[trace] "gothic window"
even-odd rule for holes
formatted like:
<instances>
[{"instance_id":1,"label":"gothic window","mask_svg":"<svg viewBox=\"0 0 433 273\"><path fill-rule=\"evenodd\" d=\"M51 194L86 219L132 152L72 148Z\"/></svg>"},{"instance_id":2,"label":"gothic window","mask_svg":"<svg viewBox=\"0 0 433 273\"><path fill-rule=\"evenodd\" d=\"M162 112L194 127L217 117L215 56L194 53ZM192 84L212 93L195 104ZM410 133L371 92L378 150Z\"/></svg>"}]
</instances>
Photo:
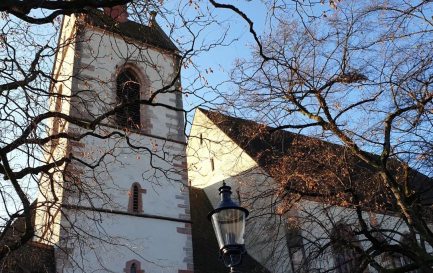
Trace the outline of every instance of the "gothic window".
<instances>
[{"instance_id":1,"label":"gothic window","mask_svg":"<svg viewBox=\"0 0 433 273\"><path fill-rule=\"evenodd\" d=\"M303 246L302 232L298 226L288 224L286 232L286 238L287 246L289 254L290 262L291 272L307 272L304 245Z\"/></svg>"},{"instance_id":2,"label":"gothic window","mask_svg":"<svg viewBox=\"0 0 433 273\"><path fill-rule=\"evenodd\" d=\"M146 191L146 190L141 188L140 184L136 182L132 184L132 185L129 192L129 197L128 212L136 214L142 213L143 211L142 198L142 194L147 192Z\"/></svg>"},{"instance_id":3,"label":"gothic window","mask_svg":"<svg viewBox=\"0 0 433 273\"><path fill-rule=\"evenodd\" d=\"M391 269L398 269L404 266L413 264L414 262L408 257L399 253L393 253L391 254L387 254L383 256L383 264L384 268ZM408 233L401 236L400 245L403 249L413 249L413 244L417 244L425 249L425 245L422 240L414 242L414 240ZM420 273L425 272L421 269L417 269L417 270L406 271L409 273Z\"/></svg>"},{"instance_id":4,"label":"gothic window","mask_svg":"<svg viewBox=\"0 0 433 273\"><path fill-rule=\"evenodd\" d=\"M130 273L137 273L137 270L135 262L134 264L133 262L130 269Z\"/></svg>"},{"instance_id":5,"label":"gothic window","mask_svg":"<svg viewBox=\"0 0 433 273\"><path fill-rule=\"evenodd\" d=\"M335 268L337 273L344 273L357 272L362 263L362 259L355 249L360 248L359 242L356 237L348 226L340 224L335 226L333 232L332 230L331 239L332 247L334 255L334 260Z\"/></svg>"},{"instance_id":6,"label":"gothic window","mask_svg":"<svg viewBox=\"0 0 433 273\"><path fill-rule=\"evenodd\" d=\"M126 263L125 267L123 271L125 273L145 273L144 270L141 269L141 263L137 260L134 259L127 262Z\"/></svg>"},{"instance_id":7,"label":"gothic window","mask_svg":"<svg viewBox=\"0 0 433 273\"><path fill-rule=\"evenodd\" d=\"M117 124L125 128L136 129L140 129L140 105L137 101L140 99L140 84L136 78L128 69L118 75L116 82L116 90L117 102L119 105L122 104L136 102L136 104L130 105L124 107L116 113L116 118Z\"/></svg>"},{"instance_id":8,"label":"gothic window","mask_svg":"<svg viewBox=\"0 0 433 273\"><path fill-rule=\"evenodd\" d=\"M397 255L389 253L383 253L381 258L382 260L382 264L384 268L400 268L401 264L400 257ZM389 244L386 239L384 235L374 230L375 229L379 227L377 226L373 226L373 231L372 235L380 242L385 244Z\"/></svg>"},{"instance_id":9,"label":"gothic window","mask_svg":"<svg viewBox=\"0 0 433 273\"><path fill-rule=\"evenodd\" d=\"M400 254L399 255L395 255L393 256L393 260L391 266L391 268L399 268L403 266L412 264L413 262L410 258ZM403 248L411 248L410 245L413 244L413 241L409 234L404 234L401 239L400 243ZM411 270L413 271L408 271L408 273L417 273L422 272L419 270Z\"/></svg>"},{"instance_id":10,"label":"gothic window","mask_svg":"<svg viewBox=\"0 0 433 273\"><path fill-rule=\"evenodd\" d=\"M384 268L390 268L388 269L398 268L402 267L402 259L401 255L395 254L393 254L391 255L388 254L383 256L383 264Z\"/></svg>"}]
</instances>

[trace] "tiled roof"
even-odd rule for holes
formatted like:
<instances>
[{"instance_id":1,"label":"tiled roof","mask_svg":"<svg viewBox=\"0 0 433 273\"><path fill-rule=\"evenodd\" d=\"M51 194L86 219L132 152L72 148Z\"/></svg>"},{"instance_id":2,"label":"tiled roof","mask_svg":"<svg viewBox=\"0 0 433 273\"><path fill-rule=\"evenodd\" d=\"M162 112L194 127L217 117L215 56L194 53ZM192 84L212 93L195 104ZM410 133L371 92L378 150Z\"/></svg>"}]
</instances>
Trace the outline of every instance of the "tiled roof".
<instances>
[{"instance_id":1,"label":"tiled roof","mask_svg":"<svg viewBox=\"0 0 433 273\"><path fill-rule=\"evenodd\" d=\"M283 130L277 130L271 127L251 121L222 114L218 112L200 109L205 115L252 158L272 177L292 193L299 193L305 197L332 203L336 201L354 202L349 191L356 193L363 205L375 209L393 209L395 204L388 189L383 185L377 172L370 166L356 156L346 147L321 140L317 138L297 134ZM410 169L410 185L419 195L420 201L425 204L433 204L433 180L418 172ZM394 160L390 162L394 168L396 179L403 178L404 164ZM374 158L380 158L376 155L368 154Z\"/></svg>"},{"instance_id":2,"label":"tiled roof","mask_svg":"<svg viewBox=\"0 0 433 273\"><path fill-rule=\"evenodd\" d=\"M153 22L152 27L148 26L132 21L127 21L123 23L120 23L114 20L110 17L105 15L99 10L91 10L85 17L85 21L89 24L120 35L126 37L154 46L158 48L170 51L175 52L179 51L175 45L155 21Z\"/></svg>"}]
</instances>

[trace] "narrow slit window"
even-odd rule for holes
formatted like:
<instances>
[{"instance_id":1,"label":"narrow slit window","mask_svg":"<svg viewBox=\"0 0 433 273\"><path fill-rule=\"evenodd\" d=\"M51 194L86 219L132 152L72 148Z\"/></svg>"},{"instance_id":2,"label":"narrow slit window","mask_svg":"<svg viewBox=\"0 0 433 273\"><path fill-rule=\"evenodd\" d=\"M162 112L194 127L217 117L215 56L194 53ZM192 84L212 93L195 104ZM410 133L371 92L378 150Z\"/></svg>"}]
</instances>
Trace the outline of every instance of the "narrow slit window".
<instances>
[{"instance_id":1,"label":"narrow slit window","mask_svg":"<svg viewBox=\"0 0 433 273\"><path fill-rule=\"evenodd\" d=\"M211 170L214 171L215 169L215 165L214 160L212 157L210 160L211 166Z\"/></svg>"},{"instance_id":2,"label":"narrow slit window","mask_svg":"<svg viewBox=\"0 0 433 273\"><path fill-rule=\"evenodd\" d=\"M143 204L142 195L146 193L146 190L142 188L140 184L138 182L134 182L131 186L129 193L128 212L134 214L138 214L143 213Z\"/></svg>"},{"instance_id":3,"label":"narrow slit window","mask_svg":"<svg viewBox=\"0 0 433 273\"><path fill-rule=\"evenodd\" d=\"M58 91L55 98L55 110L53 110L57 113L59 113L61 112L62 104L62 89L63 85L60 85L58 89ZM59 133L59 128L60 122L61 122L59 117L55 117L53 123L53 130L52 128L53 133L52 134L54 135Z\"/></svg>"},{"instance_id":4,"label":"narrow slit window","mask_svg":"<svg viewBox=\"0 0 433 273\"><path fill-rule=\"evenodd\" d=\"M239 205L241 205L242 204L241 200L241 196L239 188L238 190L237 188L236 192Z\"/></svg>"},{"instance_id":5,"label":"narrow slit window","mask_svg":"<svg viewBox=\"0 0 433 273\"><path fill-rule=\"evenodd\" d=\"M201 132L200 134L200 145L204 144L203 143L203 136Z\"/></svg>"},{"instance_id":6,"label":"narrow slit window","mask_svg":"<svg viewBox=\"0 0 433 273\"><path fill-rule=\"evenodd\" d=\"M62 104L62 91L63 85L60 85L58 89L58 91L55 98L55 109L53 110L57 113L59 113L61 112ZM60 117L55 117L53 118L52 135L57 135L60 131L60 126L62 122L62 121ZM52 144L53 146L57 146L59 142L59 139L57 138L52 140Z\"/></svg>"}]
</instances>

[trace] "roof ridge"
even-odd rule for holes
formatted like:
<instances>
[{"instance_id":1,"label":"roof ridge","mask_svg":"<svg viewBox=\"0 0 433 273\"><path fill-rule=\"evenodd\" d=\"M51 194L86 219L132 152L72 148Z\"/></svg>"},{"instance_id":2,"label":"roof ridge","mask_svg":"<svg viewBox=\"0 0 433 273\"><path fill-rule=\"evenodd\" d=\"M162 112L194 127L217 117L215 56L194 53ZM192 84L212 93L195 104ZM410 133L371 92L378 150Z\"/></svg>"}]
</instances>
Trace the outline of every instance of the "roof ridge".
<instances>
[{"instance_id":1,"label":"roof ridge","mask_svg":"<svg viewBox=\"0 0 433 273\"><path fill-rule=\"evenodd\" d=\"M201 109L204 115L244 151L270 176L284 184L292 190L300 189L300 192L312 193L319 191L330 194L336 190L343 193L348 188L354 188L358 194L364 198L370 198L371 205L380 204L385 210L392 209L394 203L387 199L386 192L382 184L377 183L377 171L358 157L346 146L323 140L319 138L290 132L283 129L273 131L275 128L250 120L230 116L209 110ZM423 204L429 204L433 202L433 188L424 182L433 180L414 169L411 169L410 180L410 187L419 193ZM393 167L395 172L401 172L402 163L396 160ZM378 195L369 195L373 189ZM338 183L334 181L337 176L341 178ZM256 126L263 126L264 130ZM369 153L373 156L380 155Z\"/></svg>"}]
</instances>

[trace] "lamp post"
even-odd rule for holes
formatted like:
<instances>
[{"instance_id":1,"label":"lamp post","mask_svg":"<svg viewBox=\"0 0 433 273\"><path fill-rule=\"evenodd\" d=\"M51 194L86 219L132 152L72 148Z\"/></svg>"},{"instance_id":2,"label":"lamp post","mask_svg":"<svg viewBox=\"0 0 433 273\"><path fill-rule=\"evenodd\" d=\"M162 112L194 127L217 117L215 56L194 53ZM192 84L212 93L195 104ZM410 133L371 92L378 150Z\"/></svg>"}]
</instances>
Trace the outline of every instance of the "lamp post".
<instances>
[{"instance_id":1,"label":"lamp post","mask_svg":"<svg viewBox=\"0 0 433 273\"><path fill-rule=\"evenodd\" d=\"M237 268L241 263L242 259L242 255L246 252L244 244L245 220L249 213L248 210L242 207L237 203L231 199L231 187L227 186L225 182L223 182L223 186L219 188L219 193L221 198L220 202L216 208L208 214L208 218L212 223L217 239L219 246L220 255L226 267L229 267L231 273L240 272Z\"/></svg>"}]
</instances>

